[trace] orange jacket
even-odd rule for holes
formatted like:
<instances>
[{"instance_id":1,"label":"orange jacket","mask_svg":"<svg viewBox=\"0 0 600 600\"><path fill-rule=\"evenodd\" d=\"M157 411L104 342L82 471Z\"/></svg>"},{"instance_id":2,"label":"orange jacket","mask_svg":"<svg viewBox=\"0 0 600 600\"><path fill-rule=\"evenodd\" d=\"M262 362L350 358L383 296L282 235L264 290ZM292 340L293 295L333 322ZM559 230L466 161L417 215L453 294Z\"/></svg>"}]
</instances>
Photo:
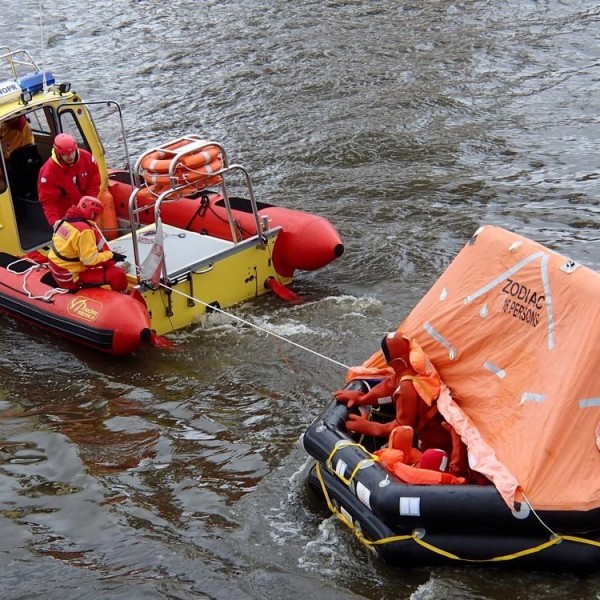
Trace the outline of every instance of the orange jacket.
<instances>
[{"instance_id":1,"label":"orange jacket","mask_svg":"<svg viewBox=\"0 0 600 600\"><path fill-rule=\"evenodd\" d=\"M441 380L437 371L426 354L413 338L410 342L410 350L409 359L410 365L416 374L406 374L401 377L400 382L410 380L413 384L418 395L428 406L432 406L434 401L439 395L441 387Z\"/></svg>"},{"instance_id":2,"label":"orange jacket","mask_svg":"<svg viewBox=\"0 0 600 600\"><path fill-rule=\"evenodd\" d=\"M5 160L9 159L11 154L17 149L23 146L34 144L34 138L29 124L27 120L23 115L7 122L1 136L1 145Z\"/></svg>"},{"instance_id":3,"label":"orange jacket","mask_svg":"<svg viewBox=\"0 0 600 600\"><path fill-rule=\"evenodd\" d=\"M395 462L389 471L404 482L417 485L456 485L468 483L465 478L455 476L449 473L420 468L408 465L401 462Z\"/></svg>"}]
</instances>

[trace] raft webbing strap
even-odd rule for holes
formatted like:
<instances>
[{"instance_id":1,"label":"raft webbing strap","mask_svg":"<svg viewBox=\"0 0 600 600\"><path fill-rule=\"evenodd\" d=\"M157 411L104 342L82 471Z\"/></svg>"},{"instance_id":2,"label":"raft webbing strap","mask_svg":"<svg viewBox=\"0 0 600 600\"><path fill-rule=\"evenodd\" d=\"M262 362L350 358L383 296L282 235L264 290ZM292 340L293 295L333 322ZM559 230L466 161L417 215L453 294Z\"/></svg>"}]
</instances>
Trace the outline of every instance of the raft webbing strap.
<instances>
[{"instance_id":1,"label":"raft webbing strap","mask_svg":"<svg viewBox=\"0 0 600 600\"><path fill-rule=\"evenodd\" d=\"M315 465L318 479L321 485L325 500L329 510L341 520L349 527L355 531L353 524L348 522L347 518L340 512L337 510L331 501L329 494L323 480L320 463L317 462Z\"/></svg>"},{"instance_id":2,"label":"raft webbing strap","mask_svg":"<svg viewBox=\"0 0 600 600\"><path fill-rule=\"evenodd\" d=\"M391 541L403 541L412 539L412 535L397 536L386 538L377 542L373 542L364 537L361 531L340 511L334 506L331 500L327 489L323 479L320 462L315 462L315 469L327 506L332 513L352 530L356 537L367 546L373 545L380 542Z\"/></svg>"},{"instance_id":3,"label":"raft webbing strap","mask_svg":"<svg viewBox=\"0 0 600 600\"><path fill-rule=\"evenodd\" d=\"M334 506L331 500L322 475L320 462L316 462L315 466L317 475L327 506L332 513L352 530L357 539L362 542L365 546L369 547L412 540L432 552L453 560L476 563L509 561L542 551L564 541L587 544L600 548L600 542L569 535L556 535L546 542L530 548L513 553L487 559L469 559L461 557L424 541L422 531L416 529L410 534L392 536L373 541L366 538L359 528L355 527L353 522Z\"/></svg>"},{"instance_id":4,"label":"raft webbing strap","mask_svg":"<svg viewBox=\"0 0 600 600\"><path fill-rule=\"evenodd\" d=\"M564 541L569 541L577 543L582 543L600 547L600 542L574 536L564 535L555 535L548 541L533 547L509 554L486 559L466 559L447 552L428 543L419 537L414 537L415 542L435 553L457 560L476 563L487 562L496 562L509 561L540 552ZM392 540L394 538L385 538L371 544L387 543L387 539Z\"/></svg>"},{"instance_id":5,"label":"raft webbing strap","mask_svg":"<svg viewBox=\"0 0 600 600\"><path fill-rule=\"evenodd\" d=\"M370 453L361 445L355 442L349 441L342 441L335 445L335 446L326 460L326 465L329 471L337 475L337 476L344 484L349 485L351 484L357 472L362 469L365 465L379 461L378 457ZM337 451L347 447L352 447L352 446L356 447L366 453L370 458L366 458L359 461L351 474L349 478L345 478L342 473L338 472L332 465L333 458Z\"/></svg>"},{"instance_id":6,"label":"raft webbing strap","mask_svg":"<svg viewBox=\"0 0 600 600\"><path fill-rule=\"evenodd\" d=\"M466 559L453 554L430 544L416 535L413 539L417 543L433 552L455 560L459 560L469 562L496 562L513 560L528 555L533 554L548 548L560 542L562 540L557 537L534 547L513 553L487 559ZM379 542L383 542L383 540L379 540Z\"/></svg>"}]
</instances>

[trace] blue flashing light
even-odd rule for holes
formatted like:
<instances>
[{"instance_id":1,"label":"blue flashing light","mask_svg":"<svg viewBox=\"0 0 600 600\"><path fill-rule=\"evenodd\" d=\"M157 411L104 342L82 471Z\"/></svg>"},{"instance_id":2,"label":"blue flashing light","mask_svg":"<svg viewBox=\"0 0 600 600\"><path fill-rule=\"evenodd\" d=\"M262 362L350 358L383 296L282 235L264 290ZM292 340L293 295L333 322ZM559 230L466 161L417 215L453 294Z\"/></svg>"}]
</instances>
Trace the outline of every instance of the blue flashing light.
<instances>
[{"instance_id":1,"label":"blue flashing light","mask_svg":"<svg viewBox=\"0 0 600 600\"><path fill-rule=\"evenodd\" d=\"M55 79L51 72L47 70L48 71L40 71L33 73L28 73L17 78L17 82L24 92L29 92L33 94L44 89L44 80L46 85L47 86L54 85Z\"/></svg>"}]
</instances>

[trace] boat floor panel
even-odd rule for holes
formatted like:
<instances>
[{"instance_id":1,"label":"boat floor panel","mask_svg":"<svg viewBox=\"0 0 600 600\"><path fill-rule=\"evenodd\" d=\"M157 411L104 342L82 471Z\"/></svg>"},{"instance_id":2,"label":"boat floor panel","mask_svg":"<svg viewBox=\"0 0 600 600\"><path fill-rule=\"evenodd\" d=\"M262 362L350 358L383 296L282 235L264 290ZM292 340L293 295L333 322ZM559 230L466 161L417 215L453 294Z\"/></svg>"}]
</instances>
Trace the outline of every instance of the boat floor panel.
<instances>
[{"instance_id":1,"label":"boat floor panel","mask_svg":"<svg viewBox=\"0 0 600 600\"><path fill-rule=\"evenodd\" d=\"M194 268L203 261L229 250L235 246L233 242L193 232L163 223L164 247L165 259L168 277L175 277ZM153 224L141 228L136 232L138 243L139 260L141 265L151 252L155 239L155 226ZM133 239L130 233L114 240L109 243L112 249L127 256L127 260L134 263Z\"/></svg>"}]
</instances>

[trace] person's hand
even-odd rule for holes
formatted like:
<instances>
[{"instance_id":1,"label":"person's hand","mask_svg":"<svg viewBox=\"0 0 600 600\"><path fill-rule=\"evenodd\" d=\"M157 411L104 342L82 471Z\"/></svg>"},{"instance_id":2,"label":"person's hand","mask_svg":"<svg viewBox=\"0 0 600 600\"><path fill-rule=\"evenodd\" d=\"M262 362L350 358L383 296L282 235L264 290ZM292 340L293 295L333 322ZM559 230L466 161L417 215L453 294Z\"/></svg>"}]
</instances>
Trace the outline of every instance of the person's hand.
<instances>
[{"instance_id":1,"label":"person's hand","mask_svg":"<svg viewBox=\"0 0 600 600\"><path fill-rule=\"evenodd\" d=\"M385 435L382 424L371 421L360 415L358 415L351 413L346 422L346 428L350 431L357 433L374 437Z\"/></svg>"},{"instance_id":2,"label":"person's hand","mask_svg":"<svg viewBox=\"0 0 600 600\"><path fill-rule=\"evenodd\" d=\"M350 409L351 407L363 404L361 401L365 394L357 390L350 390L344 389L334 392L334 396L337 401L341 403L346 404Z\"/></svg>"},{"instance_id":3,"label":"person's hand","mask_svg":"<svg viewBox=\"0 0 600 600\"><path fill-rule=\"evenodd\" d=\"M123 254L118 252L114 252L113 250L113 260L117 263L125 261L127 257Z\"/></svg>"}]
</instances>

